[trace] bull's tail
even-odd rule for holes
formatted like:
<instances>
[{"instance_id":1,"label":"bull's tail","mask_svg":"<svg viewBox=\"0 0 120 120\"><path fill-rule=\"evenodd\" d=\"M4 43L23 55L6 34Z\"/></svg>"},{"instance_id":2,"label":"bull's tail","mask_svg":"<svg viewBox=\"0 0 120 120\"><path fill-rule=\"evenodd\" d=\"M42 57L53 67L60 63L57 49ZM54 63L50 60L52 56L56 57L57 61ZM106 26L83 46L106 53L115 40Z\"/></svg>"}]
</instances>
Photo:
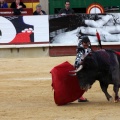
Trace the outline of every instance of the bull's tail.
<instances>
[{"instance_id":1,"label":"bull's tail","mask_svg":"<svg viewBox=\"0 0 120 120\"><path fill-rule=\"evenodd\" d=\"M119 68L120 66L120 51L114 51L117 56L119 64Z\"/></svg>"},{"instance_id":2,"label":"bull's tail","mask_svg":"<svg viewBox=\"0 0 120 120\"><path fill-rule=\"evenodd\" d=\"M116 54L120 56L120 52L116 51L115 52Z\"/></svg>"}]
</instances>

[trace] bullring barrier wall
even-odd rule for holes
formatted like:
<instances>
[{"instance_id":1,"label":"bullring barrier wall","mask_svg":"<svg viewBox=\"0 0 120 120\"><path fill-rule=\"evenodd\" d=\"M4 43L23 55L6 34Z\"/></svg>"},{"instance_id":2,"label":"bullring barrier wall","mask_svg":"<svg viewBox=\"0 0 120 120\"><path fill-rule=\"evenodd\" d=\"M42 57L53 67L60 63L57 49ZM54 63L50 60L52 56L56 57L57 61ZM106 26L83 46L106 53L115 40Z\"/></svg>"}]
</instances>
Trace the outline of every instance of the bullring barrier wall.
<instances>
[{"instance_id":1,"label":"bullring barrier wall","mask_svg":"<svg viewBox=\"0 0 120 120\"><path fill-rule=\"evenodd\" d=\"M118 18L119 18L119 14L107 14L95 15L79 14L67 16L59 16L55 15L49 16L48 15L42 16L12 16L0 17L0 58L5 57L31 57L52 56L57 56L72 55L76 55L76 47L78 43L78 36L76 35L80 35L80 39L81 41L82 37L86 36L90 39L92 46L94 50L100 49L97 36L96 35L96 29L99 34L100 38L103 48L112 49L119 49L120 47L120 39L119 34L120 30ZM103 22L101 27L97 22L98 21L103 21L103 18L105 23L104 24ZM95 24L90 24L90 23L94 23ZM116 18L116 22L115 24L115 20Z\"/></svg>"}]
</instances>

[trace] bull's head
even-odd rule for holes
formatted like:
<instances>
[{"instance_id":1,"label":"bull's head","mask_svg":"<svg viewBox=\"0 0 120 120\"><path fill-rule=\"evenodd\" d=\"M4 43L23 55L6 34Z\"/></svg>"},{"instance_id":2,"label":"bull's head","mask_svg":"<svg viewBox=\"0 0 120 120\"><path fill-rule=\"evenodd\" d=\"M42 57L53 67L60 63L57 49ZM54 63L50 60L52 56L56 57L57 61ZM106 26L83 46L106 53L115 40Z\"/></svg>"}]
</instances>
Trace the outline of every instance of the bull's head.
<instances>
[{"instance_id":1,"label":"bull's head","mask_svg":"<svg viewBox=\"0 0 120 120\"><path fill-rule=\"evenodd\" d=\"M85 90L89 90L87 89L91 88L92 85L95 81L97 77L98 73L98 66L96 60L92 55L88 55L88 57L87 55L83 62L82 69L76 73L77 76L79 80L79 84L81 88L81 89Z\"/></svg>"}]
</instances>

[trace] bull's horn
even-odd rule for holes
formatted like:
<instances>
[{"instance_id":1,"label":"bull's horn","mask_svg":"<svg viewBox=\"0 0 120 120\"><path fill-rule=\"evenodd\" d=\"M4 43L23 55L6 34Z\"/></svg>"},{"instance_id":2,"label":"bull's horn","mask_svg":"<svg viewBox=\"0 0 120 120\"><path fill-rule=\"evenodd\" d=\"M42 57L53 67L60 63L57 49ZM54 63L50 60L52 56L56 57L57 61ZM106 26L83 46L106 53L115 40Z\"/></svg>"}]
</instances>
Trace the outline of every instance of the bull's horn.
<instances>
[{"instance_id":1,"label":"bull's horn","mask_svg":"<svg viewBox=\"0 0 120 120\"><path fill-rule=\"evenodd\" d=\"M72 71L68 71L71 72L75 73L79 71L83 68L83 65L80 65L78 69Z\"/></svg>"},{"instance_id":2,"label":"bull's horn","mask_svg":"<svg viewBox=\"0 0 120 120\"><path fill-rule=\"evenodd\" d=\"M68 74L71 76L76 76L76 73L72 74Z\"/></svg>"},{"instance_id":3,"label":"bull's horn","mask_svg":"<svg viewBox=\"0 0 120 120\"><path fill-rule=\"evenodd\" d=\"M75 73L77 72L77 70L72 70L74 71L70 71L68 72Z\"/></svg>"},{"instance_id":4,"label":"bull's horn","mask_svg":"<svg viewBox=\"0 0 120 120\"><path fill-rule=\"evenodd\" d=\"M83 65L80 65L78 69L76 69L76 72L80 71L83 67Z\"/></svg>"}]
</instances>

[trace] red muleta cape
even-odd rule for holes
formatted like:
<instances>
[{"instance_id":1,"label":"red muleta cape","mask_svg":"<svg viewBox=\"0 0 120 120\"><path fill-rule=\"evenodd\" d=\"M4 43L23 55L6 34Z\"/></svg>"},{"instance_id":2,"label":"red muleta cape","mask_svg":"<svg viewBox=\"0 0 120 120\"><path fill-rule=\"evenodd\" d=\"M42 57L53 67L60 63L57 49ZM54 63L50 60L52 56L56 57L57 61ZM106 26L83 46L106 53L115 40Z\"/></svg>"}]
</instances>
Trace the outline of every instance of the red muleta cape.
<instances>
[{"instance_id":1,"label":"red muleta cape","mask_svg":"<svg viewBox=\"0 0 120 120\"><path fill-rule=\"evenodd\" d=\"M79 82L76 76L70 76L71 73L69 71L75 70L75 68L70 63L66 61L67 62L65 62L54 67L50 72L52 75L52 85L54 92L54 100L57 105L64 105L66 104L74 101L81 97L84 93L85 91L80 89Z\"/></svg>"}]
</instances>

